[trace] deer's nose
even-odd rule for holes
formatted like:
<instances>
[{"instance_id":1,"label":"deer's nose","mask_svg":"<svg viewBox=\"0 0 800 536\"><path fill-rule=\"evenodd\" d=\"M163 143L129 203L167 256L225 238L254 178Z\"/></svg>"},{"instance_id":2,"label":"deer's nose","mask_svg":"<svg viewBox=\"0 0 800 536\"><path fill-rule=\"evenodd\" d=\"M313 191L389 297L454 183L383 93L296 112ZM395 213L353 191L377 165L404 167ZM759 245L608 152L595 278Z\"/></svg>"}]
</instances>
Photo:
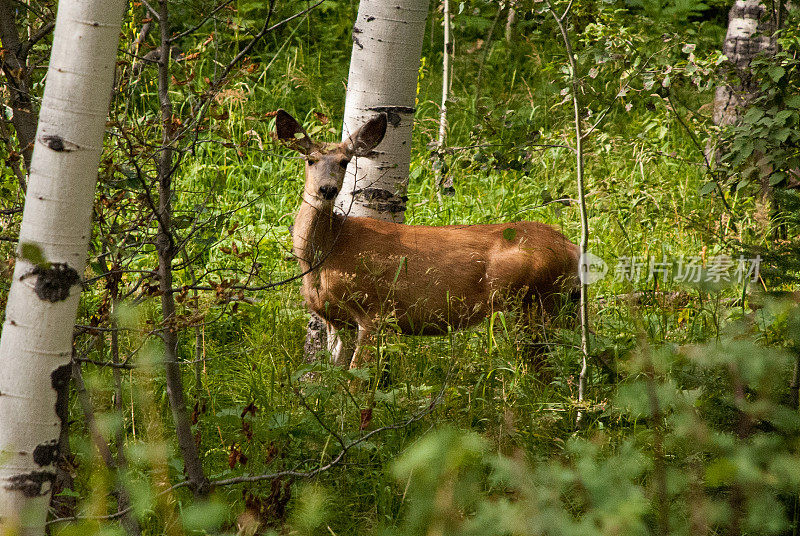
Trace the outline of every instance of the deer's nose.
<instances>
[{"instance_id":1,"label":"deer's nose","mask_svg":"<svg viewBox=\"0 0 800 536\"><path fill-rule=\"evenodd\" d=\"M338 187L331 185L324 185L319 187L319 191L322 196L325 200L330 200L335 198L338 192Z\"/></svg>"}]
</instances>

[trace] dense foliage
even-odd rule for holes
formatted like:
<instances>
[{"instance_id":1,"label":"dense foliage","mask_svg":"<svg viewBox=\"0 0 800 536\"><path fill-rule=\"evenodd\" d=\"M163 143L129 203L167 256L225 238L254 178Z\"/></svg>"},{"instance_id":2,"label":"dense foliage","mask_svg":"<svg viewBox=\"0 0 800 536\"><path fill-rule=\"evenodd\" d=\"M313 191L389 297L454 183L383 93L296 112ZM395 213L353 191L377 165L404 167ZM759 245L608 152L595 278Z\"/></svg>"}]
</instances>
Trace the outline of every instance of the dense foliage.
<instances>
[{"instance_id":1,"label":"dense foliage","mask_svg":"<svg viewBox=\"0 0 800 536\"><path fill-rule=\"evenodd\" d=\"M275 24L313 6L313 2L172 2L171 116L165 121L151 53L159 49L159 31L148 9L134 1L125 19L106 145L100 169L90 259L75 340L75 358L80 365L70 398L70 448L61 468L73 478L54 501L54 517L81 518L51 525L54 535L136 532L114 514L124 495L141 533L452 534L781 534L798 531L800 473L798 396L800 313L797 304L797 190L800 70L797 13L790 14L776 55L757 60L753 70L762 91L739 125L721 133L710 121L729 3L687 0L593 1L571 4L570 24L584 115L591 252L605 262L609 272L590 287L592 331L588 399L578 404L579 337L573 329L546 329L544 358L529 358L530 334L517 329L515 314L493 313L479 329L433 338L381 335L369 367L348 372L302 356L306 322L288 228L302 188L302 163L271 139L273 111L284 107L320 139L338 140L357 2L328 0L268 32L235 64L231 63L266 23ZM541 1L517 0L513 21L507 5L491 0L466 0L453 6L454 59L448 142L442 160L434 153L441 85L441 11L433 4L420 68L414 144L406 218L410 224L483 223L532 219L558 225L574 242L579 236L570 71L554 20ZM194 499L184 483L183 462L175 441L164 376L157 240L158 163L164 131L176 135L171 189L176 313L165 327L177 334L193 430L205 471L217 485L205 499ZM9 165L0 170L0 304L4 307L23 195L17 172L21 152L10 125L2 123L0 155ZM52 1L18 5L17 25L37 29L53 14ZM758 215L756 174L768 163L775 202L766 221ZM438 196L434 166L443 166L454 182L451 195ZM717 165L706 154L707 141L723 138L726 152ZM32 91L41 95L43 69L30 72ZM37 63L47 61L48 37L34 48ZM98 443L110 447L113 464L98 454ZM259 481L226 481L261 474Z\"/></svg>"}]
</instances>

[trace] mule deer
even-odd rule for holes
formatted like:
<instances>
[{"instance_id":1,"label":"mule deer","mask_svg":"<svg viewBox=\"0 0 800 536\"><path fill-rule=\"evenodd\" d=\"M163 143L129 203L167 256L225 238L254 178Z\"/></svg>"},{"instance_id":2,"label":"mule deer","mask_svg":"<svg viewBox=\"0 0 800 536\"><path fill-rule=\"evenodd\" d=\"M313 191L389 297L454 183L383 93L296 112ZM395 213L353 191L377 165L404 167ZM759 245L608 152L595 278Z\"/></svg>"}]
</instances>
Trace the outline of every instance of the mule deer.
<instances>
[{"instance_id":1,"label":"mule deer","mask_svg":"<svg viewBox=\"0 0 800 536\"><path fill-rule=\"evenodd\" d=\"M494 310L507 308L512 301L519 300L528 320L534 308L546 314L553 311L561 294L574 292L578 279L579 249L555 229L542 223L525 221L509 223L476 225L414 226L339 214L334 211L334 201L342 186L346 169L352 157L369 157L386 134L387 117L383 113L371 119L342 143L320 143L312 140L299 123L287 112L279 110L276 117L277 138L302 154L305 160L305 181L301 205L293 227L293 250L302 270L302 293L308 308L323 318L329 329L329 344L334 364L359 366L359 350L368 336L386 323L391 323L404 333L420 335L437 334L474 325ZM342 328L358 328L354 358L345 350L343 340L335 332Z\"/></svg>"}]
</instances>

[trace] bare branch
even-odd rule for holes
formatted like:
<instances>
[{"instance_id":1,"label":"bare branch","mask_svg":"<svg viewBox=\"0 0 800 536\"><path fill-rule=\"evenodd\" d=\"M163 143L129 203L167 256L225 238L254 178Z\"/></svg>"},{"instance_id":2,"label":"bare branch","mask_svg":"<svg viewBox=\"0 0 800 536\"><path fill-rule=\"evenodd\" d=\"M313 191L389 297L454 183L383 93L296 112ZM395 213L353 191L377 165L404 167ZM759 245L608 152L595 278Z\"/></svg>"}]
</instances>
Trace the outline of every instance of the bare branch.
<instances>
[{"instance_id":1,"label":"bare branch","mask_svg":"<svg viewBox=\"0 0 800 536\"><path fill-rule=\"evenodd\" d=\"M55 21L51 20L38 29L20 48L18 55L21 61L25 61L28 54L35 44L52 32L55 26Z\"/></svg>"},{"instance_id":2,"label":"bare branch","mask_svg":"<svg viewBox=\"0 0 800 536\"><path fill-rule=\"evenodd\" d=\"M201 22L195 25L195 26L168 39L168 43L172 43L186 36L191 34L197 30L201 27L207 22L219 11L231 3L234 0L226 0L218 6L211 11L208 15L203 18Z\"/></svg>"}]
</instances>

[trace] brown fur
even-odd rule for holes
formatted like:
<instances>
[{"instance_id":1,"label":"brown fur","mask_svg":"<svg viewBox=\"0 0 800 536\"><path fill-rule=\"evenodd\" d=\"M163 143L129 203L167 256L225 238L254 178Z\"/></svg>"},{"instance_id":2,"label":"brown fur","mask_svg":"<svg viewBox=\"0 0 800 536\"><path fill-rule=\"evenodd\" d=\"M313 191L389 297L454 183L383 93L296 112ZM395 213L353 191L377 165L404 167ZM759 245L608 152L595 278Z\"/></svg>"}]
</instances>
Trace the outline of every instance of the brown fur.
<instances>
[{"instance_id":1,"label":"brown fur","mask_svg":"<svg viewBox=\"0 0 800 536\"><path fill-rule=\"evenodd\" d=\"M381 141L386 127L385 117L374 118L342 144L319 145L313 142L291 116L281 111L278 116L278 137L306 155L306 179L302 204L294 223L294 252L304 273L302 292L308 307L327 321L332 328L359 327L359 341L388 322L404 333L424 335L446 333L448 328L459 329L476 324L492 311L507 308L510 300L519 299L525 309L541 304L545 312L553 310L560 294L573 291L577 285L579 250L556 229L538 222L520 222L484 225L410 226L366 218L349 217L333 213L334 199L325 197L341 188L344 175L343 161L367 154Z\"/></svg>"}]
</instances>

